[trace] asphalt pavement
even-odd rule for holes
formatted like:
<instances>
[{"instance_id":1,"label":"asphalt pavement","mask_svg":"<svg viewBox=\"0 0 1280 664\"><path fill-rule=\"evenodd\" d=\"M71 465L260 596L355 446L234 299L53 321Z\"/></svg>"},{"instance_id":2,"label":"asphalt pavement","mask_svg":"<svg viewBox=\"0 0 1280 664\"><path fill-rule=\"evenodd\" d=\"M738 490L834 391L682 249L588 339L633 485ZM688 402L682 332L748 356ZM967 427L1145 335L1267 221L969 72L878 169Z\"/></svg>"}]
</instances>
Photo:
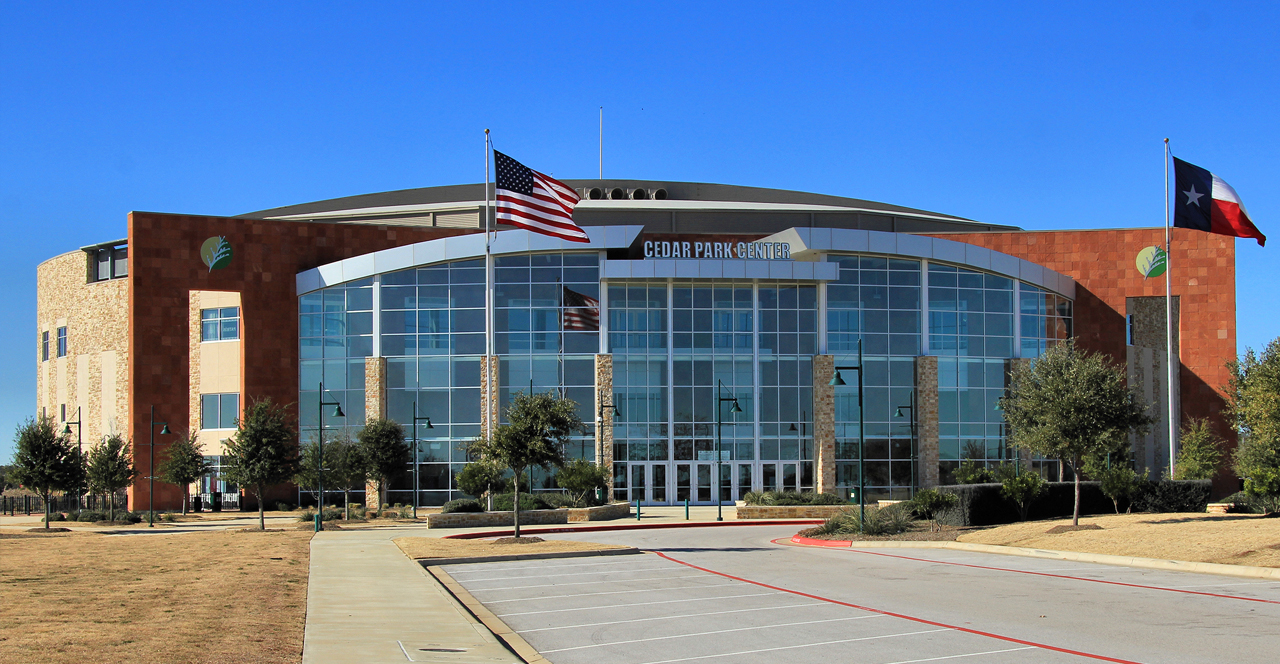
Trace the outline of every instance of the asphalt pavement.
<instances>
[{"instance_id":1,"label":"asphalt pavement","mask_svg":"<svg viewBox=\"0 0 1280 664\"><path fill-rule=\"evenodd\" d=\"M646 556L452 565L445 569L466 589L549 660L558 664L713 662L862 662L880 664L953 660L1010 663L1085 661L1138 662L1274 662L1280 643L1280 582L934 549L828 549L781 546L770 540L792 536L795 525L554 534L555 538L626 544L651 551Z\"/></svg>"}]
</instances>

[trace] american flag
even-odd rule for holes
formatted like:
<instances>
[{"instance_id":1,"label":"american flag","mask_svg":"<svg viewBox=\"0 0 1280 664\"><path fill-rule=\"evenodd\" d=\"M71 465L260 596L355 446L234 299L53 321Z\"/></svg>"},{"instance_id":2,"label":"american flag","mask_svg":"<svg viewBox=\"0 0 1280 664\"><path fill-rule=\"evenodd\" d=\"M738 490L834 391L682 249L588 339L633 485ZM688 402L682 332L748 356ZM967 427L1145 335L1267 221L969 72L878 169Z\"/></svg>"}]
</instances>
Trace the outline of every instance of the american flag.
<instances>
[{"instance_id":1,"label":"american flag","mask_svg":"<svg viewBox=\"0 0 1280 664\"><path fill-rule=\"evenodd\" d=\"M564 331L599 331L600 325L599 301L590 297L563 287L563 303L562 326Z\"/></svg>"},{"instance_id":2,"label":"american flag","mask_svg":"<svg viewBox=\"0 0 1280 664\"><path fill-rule=\"evenodd\" d=\"M587 232L572 222L572 211L581 198L572 189L554 179L532 170L513 159L495 150L497 207L496 220L530 231L576 242L590 242Z\"/></svg>"}]
</instances>

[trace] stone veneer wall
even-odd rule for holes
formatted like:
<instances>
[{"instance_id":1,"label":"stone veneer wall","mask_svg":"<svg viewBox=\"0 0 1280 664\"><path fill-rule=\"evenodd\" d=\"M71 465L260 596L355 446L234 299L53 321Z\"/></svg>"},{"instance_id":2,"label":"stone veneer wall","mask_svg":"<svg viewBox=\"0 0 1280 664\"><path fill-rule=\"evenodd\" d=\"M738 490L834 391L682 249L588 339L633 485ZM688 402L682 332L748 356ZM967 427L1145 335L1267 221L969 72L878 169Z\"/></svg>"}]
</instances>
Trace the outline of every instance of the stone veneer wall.
<instances>
[{"instance_id":1,"label":"stone veneer wall","mask_svg":"<svg viewBox=\"0 0 1280 664\"><path fill-rule=\"evenodd\" d=\"M88 259L86 252L76 250L44 261L37 268L37 301L35 345L37 370L36 415L45 414L60 424L60 406L66 404L67 420L74 420L79 405L81 426L80 436L86 450L114 432L128 436L127 417L129 410L129 318L128 278L87 283ZM68 355L61 358L56 357L56 330L62 326L68 327ZM50 359L42 362L40 344L42 331L50 335Z\"/></svg>"},{"instance_id":2,"label":"stone veneer wall","mask_svg":"<svg viewBox=\"0 0 1280 664\"><path fill-rule=\"evenodd\" d=\"M938 358L933 356L918 356L915 363L917 435L917 451L918 457L917 476L918 486L922 489L936 487L939 483L939 405L938 382Z\"/></svg>"},{"instance_id":3,"label":"stone veneer wall","mask_svg":"<svg viewBox=\"0 0 1280 664\"><path fill-rule=\"evenodd\" d=\"M834 374L834 363L835 359L833 355L814 355L812 367L813 383L814 435L816 484L815 489L818 493L835 493L836 481L834 399L834 387L829 384Z\"/></svg>"},{"instance_id":4,"label":"stone veneer wall","mask_svg":"<svg viewBox=\"0 0 1280 664\"><path fill-rule=\"evenodd\" d=\"M596 455L597 465L608 470L608 478L607 496L612 496L614 488L613 455L613 408L601 408L604 403L616 406L612 383L612 355L598 353L595 357L595 371L596 405L597 413L604 412L596 427ZM601 400L607 398L607 402Z\"/></svg>"},{"instance_id":5,"label":"stone veneer wall","mask_svg":"<svg viewBox=\"0 0 1280 664\"><path fill-rule=\"evenodd\" d=\"M387 387L386 383L387 369L386 357L367 357L365 364L365 402L366 422L386 417L387 409ZM365 504L368 509L380 509L376 482L368 481L365 488Z\"/></svg>"},{"instance_id":6,"label":"stone veneer wall","mask_svg":"<svg viewBox=\"0 0 1280 664\"><path fill-rule=\"evenodd\" d=\"M481 436L489 436L492 427L496 427L499 422L499 401L498 397L499 383L499 356L482 356L481 369Z\"/></svg>"}]
</instances>

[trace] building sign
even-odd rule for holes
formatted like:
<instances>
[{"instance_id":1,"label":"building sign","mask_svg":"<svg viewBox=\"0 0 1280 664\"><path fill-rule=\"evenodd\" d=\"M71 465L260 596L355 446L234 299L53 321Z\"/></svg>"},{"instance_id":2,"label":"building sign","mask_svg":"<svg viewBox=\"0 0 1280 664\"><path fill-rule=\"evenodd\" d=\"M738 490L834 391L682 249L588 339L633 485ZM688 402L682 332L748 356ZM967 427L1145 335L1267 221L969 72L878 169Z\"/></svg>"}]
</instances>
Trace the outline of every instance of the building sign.
<instances>
[{"instance_id":1,"label":"building sign","mask_svg":"<svg viewBox=\"0 0 1280 664\"><path fill-rule=\"evenodd\" d=\"M200 256L204 264L208 267L210 272L215 269L222 269L228 266L232 259L233 251L229 242L222 236L216 236L206 239L200 249Z\"/></svg>"},{"instance_id":2,"label":"building sign","mask_svg":"<svg viewBox=\"0 0 1280 664\"><path fill-rule=\"evenodd\" d=\"M1165 273L1167 266L1167 254L1161 247L1155 246L1150 246L1143 249L1137 254L1136 261L1136 267L1139 272L1144 278L1157 277Z\"/></svg>"},{"instance_id":3,"label":"building sign","mask_svg":"<svg viewBox=\"0 0 1280 664\"><path fill-rule=\"evenodd\" d=\"M730 259L790 260L790 244L779 242L690 242L646 241L644 245L644 258L685 258Z\"/></svg>"}]
</instances>

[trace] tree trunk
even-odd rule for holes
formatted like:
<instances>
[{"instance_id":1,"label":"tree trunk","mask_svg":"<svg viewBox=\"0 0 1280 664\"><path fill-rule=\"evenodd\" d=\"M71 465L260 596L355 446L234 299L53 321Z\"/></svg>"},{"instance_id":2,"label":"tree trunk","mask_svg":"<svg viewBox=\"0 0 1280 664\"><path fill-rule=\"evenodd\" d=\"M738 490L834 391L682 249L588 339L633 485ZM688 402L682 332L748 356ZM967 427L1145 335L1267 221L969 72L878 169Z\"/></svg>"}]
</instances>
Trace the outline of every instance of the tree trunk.
<instances>
[{"instance_id":1,"label":"tree trunk","mask_svg":"<svg viewBox=\"0 0 1280 664\"><path fill-rule=\"evenodd\" d=\"M519 510L519 483L520 471L518 470L515 474L514 482L513 505L514 537L518 539L520 537Z\"/></svg>"},{"instance_id":2,"label":"tree trunk","mask_svg":"<svg viewBox=\"0 0 1280 664\"><path fill-rule=\"evenodd\" d=\"M350 503L349 496L349 486L344 489L343 493L344 499L344 520L349 522L350 518L350 514L349 507Z\"/></svg>"},{"instance_id":3,"label":"tree trunk","mask_svg":"<svg viewBox=\"0 0 1280 664\"><path fill-rule=\"evenodd\" d=\"M265 515L264 502L262 497L263 493L263 489L261 485L258 485L255 492L258 499L259 505L260 529L265 531ZM323 512L323 507L321 510L321 515ZM321 518L323 522L323 515Z\"/></svg>"},{"instance_id":4,"label":"tree trunk","mask_svg":"<svg viewBox=\"0 0 1280 664\"><path fill-rule=\"evenodd\" d=\"M1080 509L1080 474L1077 470L1080 464L1080 457L1076 456L1073 460L1072 468L1074 479L1074 496L1073 527L1078 526L1079 513Z\"/></svg>"},{"instance_id":5,"label":"tree trunk","mask_svg":"<svg viewBox=\"0 0 1280 664\"><path fill-rule=\"evenodd\" d=\"M109 514L109 520L114 524L114 499L115 491L108 492Z\"/></svg>"},{"instance_id":6,"label":"tree trunk","mask_svg":"<svg viewBox=\"0 0 1280 664\"><path fill-rule=\"evenodd\" d=\"M184 486L184 502L182 508L182 515L185 516L187 515L188 503L190 502L189 491L189 483Z\"/></svg>"},{"instance_id":7,"label":"tree trunk","mask_svg":"<svg viewBox=\"0 0 1280 664\"><path fill-rule=\"evenodd\" d=\"M45 514L45 529L48 530L49 528L50 510L49 499L50 497L48 493L43 495L44 500Z\"/></svg>"}]
</instances>

